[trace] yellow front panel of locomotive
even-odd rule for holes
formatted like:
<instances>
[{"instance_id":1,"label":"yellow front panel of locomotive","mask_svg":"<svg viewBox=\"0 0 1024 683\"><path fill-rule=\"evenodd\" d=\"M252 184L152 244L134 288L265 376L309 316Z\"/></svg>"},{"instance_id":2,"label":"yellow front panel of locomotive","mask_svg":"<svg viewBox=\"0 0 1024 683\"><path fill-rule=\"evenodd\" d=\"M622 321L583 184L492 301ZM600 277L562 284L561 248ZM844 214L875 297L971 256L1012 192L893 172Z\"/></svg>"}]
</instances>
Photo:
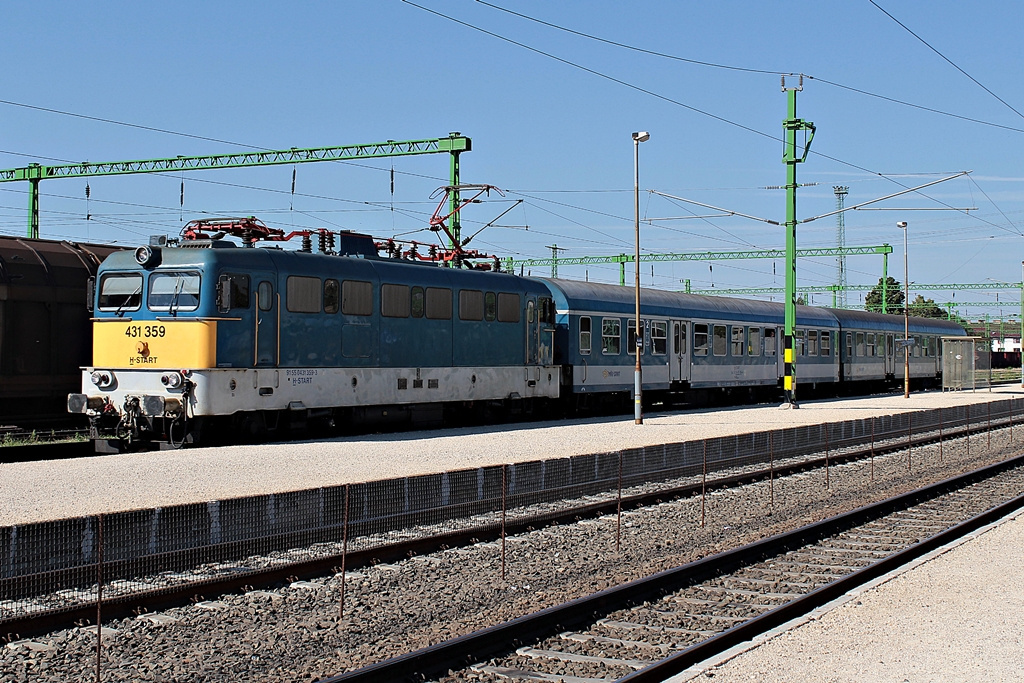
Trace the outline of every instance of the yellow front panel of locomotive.
<instances>
[{"instance_id":1,"label":"yellow front panel of locomotive","mask_svg":"<svg viewBox=\"0 0 1024 683\"><path fill-rule=\"evenodd\" d=\"M94 321L93 326L93 363L94 367L117 368L170 368L175 369L212 368L216 366L216 321L129 321Z\"/></svg>"}]
</instances>

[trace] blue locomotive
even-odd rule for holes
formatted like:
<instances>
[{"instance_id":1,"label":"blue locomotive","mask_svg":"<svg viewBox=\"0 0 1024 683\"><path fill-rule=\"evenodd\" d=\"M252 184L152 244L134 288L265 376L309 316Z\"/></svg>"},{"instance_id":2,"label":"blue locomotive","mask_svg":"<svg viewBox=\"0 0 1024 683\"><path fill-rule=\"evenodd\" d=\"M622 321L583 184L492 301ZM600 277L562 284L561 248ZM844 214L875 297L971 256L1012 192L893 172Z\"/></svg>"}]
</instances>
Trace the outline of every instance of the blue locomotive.
<instances>
[{"instance_id":1,"label":"blue locomotive","mask_svg":"<svg viewBox=\"0 0 1024 683\"><path fill-rule=\"evenodd\" d=\"M94 345L92 366L83 369L82 393L68 395L68 411L88 415L98 452L108 452L140 447L178 447L215 437L254 438L282 429L363 421L438 422L446 415L482 409L503 411L631 400L636 349L642 354L644 397L659 401L713 396L725 392L777 393L782 374L781 341L784 310L781 304L643 290L641 344L636 344L633 291L629 288L430 265L406 259L379 257L378 247L368 235L320 232L320 253L313 253L308 232L300 251L255 246L257 237L286 238L249 219L241 219L243 246L192 227L182 239L111 254L100 267L90 294ZM797 313L796 358L800 385L840 386L892 380L897 366L896 340L902 337L902 317L800 306ZM940 375L940 337L964 335L963 328L945 321L912 319L911 333L917 338L911 370L916 381L933 381Z\"/></svg>"}]
</instances>

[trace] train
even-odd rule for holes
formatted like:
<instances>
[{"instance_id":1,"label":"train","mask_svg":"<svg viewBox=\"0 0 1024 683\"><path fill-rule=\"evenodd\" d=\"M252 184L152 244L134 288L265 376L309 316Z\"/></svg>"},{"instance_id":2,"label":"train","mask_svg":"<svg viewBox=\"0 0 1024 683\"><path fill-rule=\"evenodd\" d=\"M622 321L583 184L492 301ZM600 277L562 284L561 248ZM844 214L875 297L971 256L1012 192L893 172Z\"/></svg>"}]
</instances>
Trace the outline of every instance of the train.
<instances>
[{"instance_id":1,"label":"train","mask_svg":"<svg viewBox=\"0 0 1024 683\"><path fill-rule=\"evenodd\" d=\"M101 263L109 254L123 248L113 245L0 236L0 427L25 429L76 426L67 410L67 394L81 388L81 367L92 363L90 315L86 308L85 294L88 279L95 275ZM78 427L87 426L81 416L77 416Z\"/></svg>"},{"instance_id":2,"label":"train","mask_svg":"<svg viewBox=\"0 0 1024 683\"><path fill-rule=\"evenodd\" d=\"M93 362L81 370L81 391L68 394L67 411L87 417L98 453L141 448L178 448L210 441L261 439L271 434L317 426L335 428L359 422L430 424L451 416L548 413L631 404L637 352L641 353L643 401L652 404L711 402L726 394L741 399L782 395L784 305L777 303L642 289L641 333L636 332L634 290L622 286L517 275L492 269L456 268L385 256L371 237L349 232L331 233L314 252L307 232L299 250L258 243L246 221L222 223L242 229L240 245L221 232L205 233L203 221L178 239L156 238L135 250L109 254L91 284ZM794 350L800 391L849 392L902 379L904 317L865 312L798 306ZM965 335L962 327L944 320L910 318L910 374L916 384L929 385L940 380L942 337Z\"/></svg>"}]
</instances>

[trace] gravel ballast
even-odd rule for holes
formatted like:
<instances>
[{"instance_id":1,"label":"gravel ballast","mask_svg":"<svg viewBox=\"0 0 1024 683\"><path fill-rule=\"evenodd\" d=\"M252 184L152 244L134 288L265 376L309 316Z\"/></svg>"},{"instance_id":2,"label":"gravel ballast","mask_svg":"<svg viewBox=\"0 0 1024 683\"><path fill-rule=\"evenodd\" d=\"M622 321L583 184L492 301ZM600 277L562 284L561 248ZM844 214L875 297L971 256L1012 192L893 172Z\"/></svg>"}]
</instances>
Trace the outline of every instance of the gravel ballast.
<instances>
[{"instance_id":1,"label":"gravel ballast","mask_svg":"<svg viewBox=\"0 0 1024 683\"><path fill-rule=\"evenodd\" d=\"M0 527L95 514L290 491L500 464L595 453L774 429L1005 400L1024 393L1019 387L1010 386L975 392L918 392L906 399L900 394L851 399L802 402L799 410L781 410L775 405L648 414L643 425L635 425L631 416L510 424L490 427L352 436L324 440L99 456L72 460L0 464Z\"/></svg>"}]
</instances>

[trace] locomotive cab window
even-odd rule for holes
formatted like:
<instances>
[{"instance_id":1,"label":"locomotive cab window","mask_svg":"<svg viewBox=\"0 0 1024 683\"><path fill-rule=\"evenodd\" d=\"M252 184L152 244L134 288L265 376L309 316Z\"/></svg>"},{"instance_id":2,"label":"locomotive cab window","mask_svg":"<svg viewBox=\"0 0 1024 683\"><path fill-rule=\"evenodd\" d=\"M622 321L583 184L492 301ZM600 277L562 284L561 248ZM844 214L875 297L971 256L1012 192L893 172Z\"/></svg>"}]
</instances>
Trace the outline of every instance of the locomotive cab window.
<instances>
[{"instance_id":1,"label":"locomotive cab window","mask_svg":"<svg viewBox=\"0 0 1024 683\"><path fill-rule=\"evenodd\" d=\"M138 310L141 306L143 282L141 274L133 273L108 273L103 275L100 281L98 306L100 310L120 311L131 310Z\"/></svg>"},{"instance_id":2,"label":"locomotive cab window","mask_svg":"<svg viewBox=\"0 0 1024 683\"><path fill-rule=\"evenodd\" d=\"M590 355L592 347L592 320L589 316L580 317L579 326L580 324L579 341L579 351L581 355Z\"/></svg>"},{"instance_id":3,"label":"locomotive cab window","mask_svg":"<svg viewBox=\"0 0 1024 683\"><path fill-rule=\"evenodd\" d=\"M150 310L186 311L197 310L200 299L200 276L198 272L186 271L171 271L169 272L155 272L150 276L147 300Z\"/></svg>"}]
</instances>

